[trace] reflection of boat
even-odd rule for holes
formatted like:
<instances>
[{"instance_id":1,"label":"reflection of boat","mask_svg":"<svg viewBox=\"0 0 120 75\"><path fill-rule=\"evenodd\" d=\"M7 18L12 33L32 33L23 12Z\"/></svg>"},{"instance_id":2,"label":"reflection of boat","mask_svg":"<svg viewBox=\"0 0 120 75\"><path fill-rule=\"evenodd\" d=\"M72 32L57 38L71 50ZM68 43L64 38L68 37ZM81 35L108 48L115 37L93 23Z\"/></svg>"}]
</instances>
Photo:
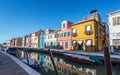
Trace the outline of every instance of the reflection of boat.
<instances>
[{"instance_id":1,"label":"reflection of boat","mask_svg":"<svg viewBox=\"0 0 120 75\"><path fill-rule=\"evenodd\" d=\"M36 68L41 67L40 63L38 63L40 62L34 59L30 58L26 59L28 58L20 58L20 60L26 64L27 64L33 68Z\"/></svg>"},{"instance_id":2,"label":"reflection of boat","mask_svg":"<svg viewBox=\"0 0 120 75\"><path fill-rule=\"evenodd\" d=\"M89 64L94 64L95 61L90 59L88 58L90 57L85 56L72 54L64 53L64 56L68 59L79 62Z\"/></svg>"}]
</instances>

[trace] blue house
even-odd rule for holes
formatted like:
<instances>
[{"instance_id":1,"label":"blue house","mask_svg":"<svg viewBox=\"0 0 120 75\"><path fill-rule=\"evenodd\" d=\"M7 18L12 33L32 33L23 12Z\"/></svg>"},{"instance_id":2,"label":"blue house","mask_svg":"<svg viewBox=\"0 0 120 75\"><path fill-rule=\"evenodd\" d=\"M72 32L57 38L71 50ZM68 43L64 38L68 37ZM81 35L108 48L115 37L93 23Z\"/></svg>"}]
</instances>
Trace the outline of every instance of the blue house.
<instances>
[{"instance_id":1,"label":"blue house","mask_svg":"<svg viewBox=\"0 0 120 75\"><path fill-rule=\"evenodd\" d=\"M44 31L42 31L39 39L40 39L39 42L40 48L44 48Z\"/></svg>"}]
</instances>

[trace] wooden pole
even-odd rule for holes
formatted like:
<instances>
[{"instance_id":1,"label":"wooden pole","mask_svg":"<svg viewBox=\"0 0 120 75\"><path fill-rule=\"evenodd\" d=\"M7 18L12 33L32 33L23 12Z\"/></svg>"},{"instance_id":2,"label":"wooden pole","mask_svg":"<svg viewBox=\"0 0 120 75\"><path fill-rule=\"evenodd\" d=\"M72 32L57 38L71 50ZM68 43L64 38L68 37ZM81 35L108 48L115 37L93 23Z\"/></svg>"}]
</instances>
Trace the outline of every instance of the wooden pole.
<instances>
[{"instance_id":1,"label":"wooden pole","mask_svg":"<svg viewBox=\"0 0 120 75\"><path fill-rule=\"evenodd\" d=\"M109 48L108 47L104 47L104 60L106 71L106 75L112 75L112 69L110 57Z\"/></svg>"},{"instance_id":2,"label":"wooden pole","mask_svg":"<svg viewBox=\"0 0 120 75\"><path fill-rule=\"evenodd\" d=\"M49 53L50 53L50 57L54 68L56 75L58 75L58 72L54 61L52 53L50 49L48 49Z\"/></svg>"},{"instance_id":3,"label":"wooden pole","mask_svg":"<svg viewBox=\"0 0 120 75\"><path fill-rule=\"evenodd\" d=\"M28 66L29 64L29 62L27 50L26 48L25 51L27 58Z\"/></svg>"},{"instance_id":4,"label":"wooden pole","mask_svg":"<svg viewBox=\"0 0 120 75\"><path fill-rule=\"evenodd\" d=\"M18 51L18 47L17 49L17 57L20 58L19 52Z\"/></svg>"}]
</instances>

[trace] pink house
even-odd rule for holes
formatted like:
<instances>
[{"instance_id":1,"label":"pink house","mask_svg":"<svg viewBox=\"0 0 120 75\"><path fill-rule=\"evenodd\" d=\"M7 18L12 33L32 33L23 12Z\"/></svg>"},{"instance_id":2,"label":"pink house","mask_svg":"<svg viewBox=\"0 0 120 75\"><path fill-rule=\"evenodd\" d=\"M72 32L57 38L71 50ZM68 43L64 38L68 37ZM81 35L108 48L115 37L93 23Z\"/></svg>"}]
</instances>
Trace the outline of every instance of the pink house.
<instances>
[{"instance_id":1,"label":"pink house","mask_svg":"<svg viewBox=\"0 0 120 75\"><path fill-rule=\"evenodd\" d=\"M71 32L71 28L70 28L72 24L72 22L66 21L66 20L61 23L61 28L59 32L58 33L57 37L58 49L71 50L71 39L72 41Z\"/></svg>"}]
</instances>

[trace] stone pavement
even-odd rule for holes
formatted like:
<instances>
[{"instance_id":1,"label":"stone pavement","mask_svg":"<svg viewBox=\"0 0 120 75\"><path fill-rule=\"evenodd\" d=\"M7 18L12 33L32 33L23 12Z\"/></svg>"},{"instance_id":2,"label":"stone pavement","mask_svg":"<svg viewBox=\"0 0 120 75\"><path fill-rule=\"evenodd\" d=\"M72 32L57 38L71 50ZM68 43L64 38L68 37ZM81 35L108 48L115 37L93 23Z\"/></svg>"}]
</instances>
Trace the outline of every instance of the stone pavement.
<instances>
[{"instance_id":1,"label":"stone pavement","mask_svg":"<svg viewBox=\"0 0 120 75\"><path fill-rule=\"evenodd\" d=\"M18 64L18 61L20 62L19 60L16 59L15 60L12 59L16 57L10 58L12 57L8 55L10 54L7 55L6 53L2 52L0 52L0 75L41 75L35 71L32 72L34 73L30 73L24 70L28 69L26 70L31 71L32 71L30 67L28 66L24 66L26 64L22 63L23 67L22 65L22 68L20 64ZM17 62L15 61L16 60L17 60ZM26 68L23 68L24 67ZM36 72L36 73L35 74L35 72Z\"/></svg>"}]
</instances>

